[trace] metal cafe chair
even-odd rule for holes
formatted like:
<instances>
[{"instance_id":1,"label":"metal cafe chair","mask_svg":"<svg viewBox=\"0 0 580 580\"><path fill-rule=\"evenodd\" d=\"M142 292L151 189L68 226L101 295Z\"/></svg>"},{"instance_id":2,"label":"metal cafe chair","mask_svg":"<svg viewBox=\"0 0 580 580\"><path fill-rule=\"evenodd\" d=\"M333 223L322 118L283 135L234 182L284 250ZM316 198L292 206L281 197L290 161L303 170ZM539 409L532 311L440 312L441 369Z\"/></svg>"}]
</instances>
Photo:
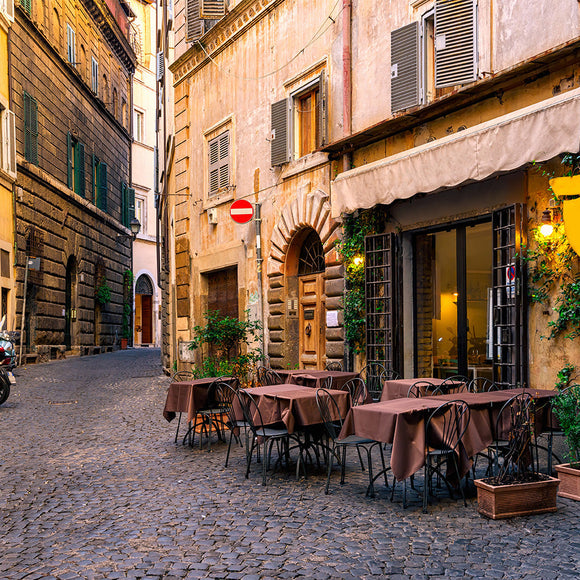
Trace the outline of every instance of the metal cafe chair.
<instances>
[{"instance_id":1,"label":"metal cafe chair","mask_svg":"<svg viewBox=\"0 0 580 580\"><path fill-rule=\"evenodd\" d=\"M193 371L179 371L173 374L171 378L172 382L180 382L185 381L194 380L195 376ZM178 421L175 437L175 443L177 443L181 420L182 412L179 412Z\"/></svg>"},{"instance_id":2,"label":"metal cafe chair","mask_svg":"<svg viewBox=\"0 0 580 580\"><path fill-rule=\"evenodd\" d=\"M327 477L325 494L328 495L333 462L335 457L341 465L341 484L345 484L346 452L347 448L355 447L359 453L363 449L367 455L369 482L367 496L375 497L372 464L372 450L375 446L379 448L382 464L382 473L384 474L385 484L388 488L387 470L385 466L383 448L380 442L352 435L342 439L338 438L343 426L343 421L338 404L329 391L321 388L316 390L316 402L326 431L328 435L329 446ZM361 465L364 472L364 464Z\"/></svg>"},{"instance_id":3,"label":"metal cafe chair","mask_svg":"<svg viewBox=\"0 0 580 580\"><path fill-rule=\"evenodd\" d=\"M343 366L341 361L334 361L330 362L327 362L326 367L325 365L325 370L334 371L341 371L343 370Z\"/></svg>"},{"instance_id":4,"label":"metal cafe chair","mask_svg":"<svg viewBox=\"0 0 580 580\"><path fill-rule=\"evenodd\" d=\"M285 382L282 376L274 370L270 368L266 367L258 367L256 374L257 385L260 386L273 385L282 384Z\"/></svg>"},{"instance_id":5,"label":"metal cafe chair","mask_svg":"<svg viewBox=\"0 0 580 580\"><path fill-rule=\"evenodd\" d=\"M349 380L341 387L341 390L345 390L350 393L351 403L352 406L356 406L361 405L365 403L368 395L368 392L365 384L362 379L357 377Z\"/></svg>"},{"instance_id":6,"label":"metal cafe chair","mask_svg":"<svg viewBox=\"0 0 580 580\"><path fill-rule=\"evenodd\" d=\"M484 377L474 377L467 385L467 392L478 393L499 390L498 386L491 379Z\"/></svg>"},{"instance_id":7,"label":"metal cafe chair","mask_svg":"<svg viewBox=\"0 0 580 580\"><path fill-rule=\"evenodd\" d=\"M447 394L451 391L449 390L457 387L459 382L460 386L461 385L457 392L463 391L466 387L469 381L468 378L462 375L454 375L444 379L442 383L438 386L444 394Z\"/></svg>"},{"instance_id":8,"label":"metal cafe chair","mask_svg":"<svg viewBox=\"0 0 580 580\"><path fill-rule=\"evenodd\" d=\"M364 381L368 391L371 394L373 401L380 401L381 396L386 375L386 368L380 363L376 362L372 362L363 367L360 372L359 375Z\"/></svg>"},{"instance_id":9,"label":"metal cafe chair","mask_svg":"<svg viewBox=\"0 0 580 580\"><path fill-rule=\"evenodd\" d=\"M452 487L447 476L442 470L443 465L447 464L448 472L451 463L458 478L458 486L465 505L467 507L465 496L460 480L457 452L468 426L470 418L470 409L465 402L457 400L444 403L431 413L425 424L425 455L423 501L423 513L427 513L429 494L433 494L432 478L435 474L444 481L452 498L453 494Z\"/></svg>"},{"instance_id":10,"label":"metal cafe chair","mask_svg":"<svg viewBox=\"0 0 580 580\"><path fill-rule=\"evenodd\" d=\"M427 396L432 395L436 388L434 384L428 381L424 380L419 380L409 387L407 394L407 398L419 398L423 396Z\"/></svg>"}]
</instances>

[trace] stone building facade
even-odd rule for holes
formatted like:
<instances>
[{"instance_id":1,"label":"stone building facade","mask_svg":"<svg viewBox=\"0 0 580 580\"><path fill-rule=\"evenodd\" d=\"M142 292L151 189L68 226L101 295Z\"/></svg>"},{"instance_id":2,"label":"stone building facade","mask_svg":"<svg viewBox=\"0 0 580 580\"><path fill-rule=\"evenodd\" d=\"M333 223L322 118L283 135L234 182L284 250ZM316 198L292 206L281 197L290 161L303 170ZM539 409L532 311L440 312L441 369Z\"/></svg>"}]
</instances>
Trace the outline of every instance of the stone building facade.
<instances>
[{"instance_id":1,"label":"stone building facade","mask_svg":"<svg viewBox=\"0 0 580 580\"><path fill-rule=\"evenodd\" d=\"M24 330L24 345L28 352L46 353L52 346L64 350L111 348L118 342L123 310L123 273L131 267L131 244L127 242L130 202L127 192L131 183L131 142L132 78L135 68L135 55L129 44L129 7L119 0L74 2L64 0L52 2L27 2L18 4L12 29L10 47L11 93L16 120L18 175L16 186L18 326Z\"/></svg>"}]
</instances>

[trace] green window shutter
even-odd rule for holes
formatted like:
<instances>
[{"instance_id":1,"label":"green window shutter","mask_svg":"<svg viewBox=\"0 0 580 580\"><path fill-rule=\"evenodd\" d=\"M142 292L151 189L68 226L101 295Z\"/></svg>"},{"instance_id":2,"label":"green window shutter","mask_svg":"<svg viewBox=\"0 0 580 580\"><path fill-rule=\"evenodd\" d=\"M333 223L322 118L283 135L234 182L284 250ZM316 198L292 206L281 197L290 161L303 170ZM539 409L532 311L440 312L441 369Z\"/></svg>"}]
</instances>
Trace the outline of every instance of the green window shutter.
<instances>
[{"instance_id":1,"label":"green window shutter","mask_svg":"<svg viewBox=\"0 0 580 580\"><path fill-rule=\"evenodd\" d=\"M321 71L319 78L319 88L318 97L319 101L318 105L316 118L317 122L317 146L320 147L327 144L327 84L325 71Z\"/></svg>"},{"instance_id":2,"label":"green window shutter","mask_svg":"<svg viewBox=\"0 0 580 580\"><path fill-rule=\"evenodd\" d=\"M98 158L92 153L91 160L91 197L92 195L91 201L96 202L97 196L97 180L96 175L98 164Z\"/></svg>"},{"instance_id":3,"label":"green window shutter","mask_svg":"<svg viewBox=\"0 0 580 580\"><path fill-rule=\"evenodd\" d=\"M30 130L30 103L31 99L29 95L25 91L23 94L24 122L24 134L25 156L26 161L30 161L30 145L31 141Z\"/></svg>"},{"instance_id":4,"label":"green window shutter","mask_svg":"<svg viewBox=\"0 0 580 580\"><path fill-rule=\"evenodd\" d=\"M72 136L69 131L67 134L67 184L70 189L73 185L73 141Z\"/></svg>"},{"instance_id":5,"label":"green window shutter","mask_svg":"<svg viewBox=\"0 0 580 580\"><path fill-rule=\"evenodd\" d=\"M129 216L129 227L131 221L135 216L135 189L133 188L128 188L128 198L129 204L128 202Z\"/></svg>"},{"instance_id":6,"label":"green window shutter","mask_svg":"<svg viewBox=\"0 0 580 580\"><path fill-rule=\"evenodd\" d=\"M391 109L392 113L418 105L420 100L419 91L419 22L415 22L391 32Z\"/></svg>"},{"instance_id":7,"label":"green window shutter","mask_svg":"<svg viewBox=\"0 0 580 580\"><path fill-rule=\"evenodd\" d=\"M108 187L107 178L108 169L107 164L101 162L99 165L98 177L99 185L98 183L97 205L100 209L106 212L107 210L107 191Z\"/></svg>"},{"instance_id":8,"label":"green window shutter","mask_svg":"<svg viewBox=\"0 0 580 580\"><path fill-rule=\"evenodd\" d=\"M129 215L128 206L128 188L127 184L123 182L121 186L121 223L126 227L128 227L129 222L128 213Z\"/></svg>"},{"instance_id":9,"label":"green window shutter","mask_svg":"<svg viewBox=\"0 0 580 580\"><path fill-rule=\"evenodd\" d=\"M85 198L85 149L84 144L78 142L75 152L76 157L75 162L75 183L76 193L81 196Z\"/></svg>"},{"instance_id":10,"label":"green window shutter","mask_svg":"<svg viewBox=\"0 0 580 580\"><path fill-rule=\"evenodd\" d=\"M284 99L275 103L271 104L271 137L270 141L271 147L271 165L275 166L283 164L289 161L290 154L289 150L288 111L289 106L288 99Z\"/></svg>"},{"instance_id":11,"label":"green window shutter","mask_svg":"<svg viewBox=\"0 0 580 580\"><path fill-rule=\"evenodd\" d=\"M25 91L23 94L24 120L25 154L25 159L31 163L38 165L38 127L37 104L36 100L27 93Z\"/></svg>"},{"instance_id":12,"label":"green window shutter","mask_svg":"<svg viewBox=\"0 0 580 580\"><path fill-rule=\"evenodd\" d=\"M29 15L31 14L31 1L33 0L20 0L20 4L24 11Z\"/></svg>"}]
</instances>

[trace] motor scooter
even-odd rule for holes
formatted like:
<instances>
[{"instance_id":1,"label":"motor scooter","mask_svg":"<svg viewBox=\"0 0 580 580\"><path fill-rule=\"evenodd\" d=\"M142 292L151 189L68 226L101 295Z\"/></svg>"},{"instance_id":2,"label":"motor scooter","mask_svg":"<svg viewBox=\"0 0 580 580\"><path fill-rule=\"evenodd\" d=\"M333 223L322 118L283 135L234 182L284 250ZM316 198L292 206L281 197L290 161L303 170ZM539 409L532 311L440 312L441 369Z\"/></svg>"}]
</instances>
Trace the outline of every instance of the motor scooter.
<instances>
[{"instance_id":1,"label":"motor scooter","mask_svg":"<svg viewBox=\"0 0 580 580\"><path fill-rule=\"evenodd\" d=\"M16 353L15 344L11 333L4 330L4 326L6 321L5 315L0 322L0 404L3 404L7 399L10 393L11 385L15 383L13 371L16 365Z\"/></svg>"}]
</instances>

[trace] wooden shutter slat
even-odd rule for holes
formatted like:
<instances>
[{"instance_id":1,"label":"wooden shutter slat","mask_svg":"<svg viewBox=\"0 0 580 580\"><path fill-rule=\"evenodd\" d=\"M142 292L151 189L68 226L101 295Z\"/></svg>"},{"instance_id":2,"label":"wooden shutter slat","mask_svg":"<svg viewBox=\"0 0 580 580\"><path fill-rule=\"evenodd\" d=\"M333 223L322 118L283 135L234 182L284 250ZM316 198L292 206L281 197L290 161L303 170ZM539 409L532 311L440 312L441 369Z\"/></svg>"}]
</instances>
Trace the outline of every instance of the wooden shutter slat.
<instances>
[{"instance_id":1,"label":"wooden shutter slat","mask_svg":"<svg viewBox=\"0 0 580 580\"><path fill-rule=\"evenodd\" d=\"M435 86L439 88L467 83L476 80L477 73L476 52L476 0L435 0Z\"/></svg>"},{"instance_id":2,"label":"wooden shutter slat","mask_svg":"<svg viewBox=\"0 0 580 580\"><path fill-rule=\"evenodd\" d=\"M391 111L395 112L418 105L420 101L419 84L419 53L419 22L414 22L391 32Z\"/></svg>"},{"instance_id":3,"label":"wooden shutter slat","mask_svg":"<svg viewBox=\"0 0 580 580\"><path fill-rule=\"evenodd\" d=\"M201 0L201 17L208 19L219 19L225 16L225 0Z\"/></svg>"},{"instance_id":4,"label":"wooden shutter slat","mask_svg":"<svg viewBox=\"0 0 580 580\"><path fill-rule=\"evenodd\" d=\"M284 99L271 105L271 165L276 166L288 162L289 158L288 129L288 99Z\"/></svg>"},{"instance_id":5,"label":"wooden shutter slat","mask_svg":"<svg viewBox=\"0 0 580 580\"><path fill-rule=\"evenodd\" d=\"M73 141L72 136L69 131L67 134L67 184L69 188L73 188Z\"/></svg>"},{"instance_id":6,"label":"wooden shutter slat","mask_svg":"<svg viewBox=\"0 0 580 580\"><path fill-rule=\"evenodd\" d=\"M203 21L200 16L200 0L186 0L186 41L191 42L200 38L203 34L204 30Z\"/></svg>"}]
</instances>

